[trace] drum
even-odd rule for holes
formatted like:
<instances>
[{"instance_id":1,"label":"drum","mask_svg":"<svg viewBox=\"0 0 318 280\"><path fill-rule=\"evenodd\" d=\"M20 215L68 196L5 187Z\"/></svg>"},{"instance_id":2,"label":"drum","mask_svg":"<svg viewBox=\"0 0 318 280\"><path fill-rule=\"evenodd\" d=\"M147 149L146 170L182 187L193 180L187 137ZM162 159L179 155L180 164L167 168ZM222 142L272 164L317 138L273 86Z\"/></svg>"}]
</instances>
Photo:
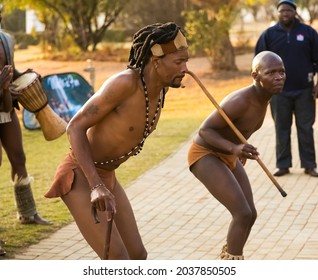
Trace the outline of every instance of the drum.
<instances>
[{"instance_id":1,"label":"drum","mask_svg":"<svg viewBox=\"0 0 318 280\"><path fill-rule=\"evenodd\" d=\"M18 99L22 106L29 111L34 113L36 117L39 122L41 129L46 140L53 140L57 138L63 134L66 130L67 123L58 115L54 112L52 108L49 106L47 97L43 89L37 73L31 72L22 75L12 83L16 86L15 90L19 92Z\"/></svg>"}]
</instances>

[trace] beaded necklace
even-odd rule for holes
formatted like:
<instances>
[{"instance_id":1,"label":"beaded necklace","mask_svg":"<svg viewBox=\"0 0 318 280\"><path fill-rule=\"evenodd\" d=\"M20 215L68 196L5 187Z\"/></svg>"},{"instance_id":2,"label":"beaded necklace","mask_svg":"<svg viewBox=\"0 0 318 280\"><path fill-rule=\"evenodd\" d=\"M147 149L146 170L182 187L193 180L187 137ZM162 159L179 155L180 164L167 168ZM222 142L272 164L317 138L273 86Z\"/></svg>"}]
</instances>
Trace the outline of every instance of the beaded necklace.
<instances>
[{"instance_id":1,"label":"beaded necklace","mask_svg":"<svg viewBox=\"0 0 318 280\"><path fill-rule=\"evenodd\" d=\"M141 72L140 75L143 86L145 99L146 107L146 115L145 128L143 134L143 139L133 148L128 152L121 156L114 159L109 160L102 162L94 162L95 165L105 165L122 159L132 155L135 156L140 153L143 147L144 143L146 139L150 134L157 117L158 114L162 103L160 97L159 97L156 110L153 118L150 123L149 120L149 111L150 113L149 104L149 97L148 92L144 78L144 77Z\"/></svg>"}]
</instances>

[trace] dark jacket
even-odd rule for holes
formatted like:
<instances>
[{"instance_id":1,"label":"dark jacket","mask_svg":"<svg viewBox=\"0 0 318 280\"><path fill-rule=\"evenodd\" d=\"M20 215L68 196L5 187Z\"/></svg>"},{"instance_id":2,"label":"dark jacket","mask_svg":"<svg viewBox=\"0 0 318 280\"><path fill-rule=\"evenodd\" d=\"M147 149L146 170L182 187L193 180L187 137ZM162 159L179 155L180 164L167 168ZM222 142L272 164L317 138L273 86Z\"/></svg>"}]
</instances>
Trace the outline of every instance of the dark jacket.
<instances>
[{"instance_id":1,"label":"dark jacket","mask_svg":"<svg viewBox=\"0 0 318 280\"><path fill-rule=\"evenodd\" d=\"M255 55L262 51L267 50L274 52L280 56L284 63L286 71L286 80L284 88L284 91L288 91L309 88L313 86L313 75L318 72L318 33L310 26L302 23L297 19L295 19L295 23L290 32L283 30L279 22L273 26L265 30L261 35L257 42L255 49Z\"/></svg>"}]
</instances>

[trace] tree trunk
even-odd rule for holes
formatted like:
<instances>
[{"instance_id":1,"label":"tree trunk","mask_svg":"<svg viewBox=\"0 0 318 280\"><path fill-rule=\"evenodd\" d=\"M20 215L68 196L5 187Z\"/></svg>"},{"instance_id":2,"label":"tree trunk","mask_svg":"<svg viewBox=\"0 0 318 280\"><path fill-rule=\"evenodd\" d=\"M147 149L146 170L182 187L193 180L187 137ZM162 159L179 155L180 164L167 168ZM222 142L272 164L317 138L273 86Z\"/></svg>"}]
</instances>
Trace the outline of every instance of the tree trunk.
<instances>
[{"instance_id":1,"label":"tree trunk","mask_svg":"<svg viewBox=\"0 0 318 280\"><path fill-rule=\"evenodd\" d=\"M211 63L212 69L216 70L237 71L238 69L236 65L235 58L235 52L230 40L229 34L226 35L228 36L223 36L223 40L220 40L219 43L214 46L212 46L213 51L213 55Z\"/></svg>"}]
</instances>

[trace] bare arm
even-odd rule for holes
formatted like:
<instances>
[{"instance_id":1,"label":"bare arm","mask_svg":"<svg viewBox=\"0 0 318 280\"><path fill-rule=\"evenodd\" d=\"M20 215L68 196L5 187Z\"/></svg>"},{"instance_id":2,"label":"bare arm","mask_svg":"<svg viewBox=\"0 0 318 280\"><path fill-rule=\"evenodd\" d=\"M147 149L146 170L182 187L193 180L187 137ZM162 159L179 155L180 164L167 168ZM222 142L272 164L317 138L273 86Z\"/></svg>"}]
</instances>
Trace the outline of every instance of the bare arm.
<instances>
[{"instance_id":1,"label":"bare arm","mask_svg":"<svg viewBox=\"0 0 318 280\"><path fill-rule=\"evenodd\" d=\"M81 168L85 175L89 184L90 188L98 187L92 190L91 196L91 200L94 206L99 210L103 211L108 210L115 210L115 203L113 195L103 186L103 183L96 170L92 157L89 142L87 136L87 130L91 127L99 123L123 101L123 92L127 91L125 83L122 79L117 77L109 80L105 83L97 93L93 95L77 114L71 120L67 128L68 137L73 151Z\"/></svg>"},{"instance_id":2,"label":"bare arm","mask_svg":"<svg viewBox=\"0 0 318 280\"><path fill-rule=\"evenodd\" d=\"M255 159L258 154L255 147L249 144L242 144L238 138L235 133L227 123L218 111L214 111L204 122L201 127L199 133L200 137L210 146L222 151L228 154L232 154L236 155L241 158L243 157L253 159ZM241 94L235 94L237 95L230 96L222 102L221 107L228 117L237 128L239 130L243 133L242 129L247 129L248 125L243 124L249 120L246 118L249 102L245 102L244 98L241 97Z\"/></svg>"},{"instance_id":3,"label":"bare arm","mask_svg":"<svg viewBox=\"0 0 318 280\"><path fill-rule=\"evenodd\" d=\"M12 99L11 94L9 88L11 82L13 77L13 67L10 65L5 65L0 74L0 87L2 91L1 98L2 106L1 106L3 111L8 112L10 112L12 109Z\"/></svg>"}]
</instances>

